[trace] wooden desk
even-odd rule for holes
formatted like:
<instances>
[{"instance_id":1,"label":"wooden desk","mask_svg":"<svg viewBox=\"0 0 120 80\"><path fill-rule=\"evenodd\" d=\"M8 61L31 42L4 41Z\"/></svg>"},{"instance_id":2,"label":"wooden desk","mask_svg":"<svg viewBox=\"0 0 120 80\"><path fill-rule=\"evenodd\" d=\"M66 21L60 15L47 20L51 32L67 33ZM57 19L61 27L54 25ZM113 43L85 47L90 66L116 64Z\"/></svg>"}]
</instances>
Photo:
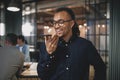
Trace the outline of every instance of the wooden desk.
<instances>
[{"instance_id":1,"label":"wooden desk","mask_svg":"<svg viewBox=\"0 0 120 80\"><path fill-rule=\"evenodd\" d=\"M20 76L19 80L41 80L38 78L37 69L37 62L33 62L28 64L31 64L30 68L22 72L21 76ZM28 63L23 63L26 64Z\"/></svg>"}]
</instances>

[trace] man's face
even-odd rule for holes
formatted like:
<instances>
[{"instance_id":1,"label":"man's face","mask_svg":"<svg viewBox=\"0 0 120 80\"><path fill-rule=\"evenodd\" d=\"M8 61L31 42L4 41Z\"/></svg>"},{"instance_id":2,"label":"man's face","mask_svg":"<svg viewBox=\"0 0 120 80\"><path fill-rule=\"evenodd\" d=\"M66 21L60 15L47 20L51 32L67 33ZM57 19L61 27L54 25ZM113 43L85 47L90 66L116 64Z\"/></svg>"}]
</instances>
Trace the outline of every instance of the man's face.
<instances>
[{"instance_id":1,"label":"man's face","mask_svg":"<svg viewBox=\"0 0 120 80\"><path fill-rule=\"evenodd\" d=\"M17 39L17 43L19 44L23 41L21 39Z\"/></svg>"},{"instance_id":2,"label":"man's face","mask_svg":"<svg viewBox=\"0 0 120 80\"><path fill-rule=\"evenodd\" d=\"M58 35L59 37L63 37L63 38L67 36L72 35L72 28L74 24L74 21L73 21L68 13L64 11L60 11L62 12L55 13L54 18L54 22L53 23L54 25L53 26L55 30L57 36Z\"/></svg>"}]
</instances>

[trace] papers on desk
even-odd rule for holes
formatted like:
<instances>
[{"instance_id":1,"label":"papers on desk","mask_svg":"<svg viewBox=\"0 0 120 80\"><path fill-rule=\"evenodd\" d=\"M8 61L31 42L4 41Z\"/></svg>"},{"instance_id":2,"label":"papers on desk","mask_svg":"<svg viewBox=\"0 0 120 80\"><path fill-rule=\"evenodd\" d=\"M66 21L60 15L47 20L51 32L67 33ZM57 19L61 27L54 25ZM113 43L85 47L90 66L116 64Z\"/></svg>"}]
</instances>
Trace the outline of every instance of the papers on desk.
<instances>
[{"instance_id":1,"label":"papers on desk","mask_svg":"<svg viewBox=\"0 0 120 80\"><path fill-rule=\"evenodd\" d=\"M38 76L37 71L37 64L39 63L35 62L25 62L24 65L30 64L30 67L24 71L23 71L21 75L24 76Z\"/></svg>"},{"instance_id":2,"label":"papers on desk","mask_svg":"<svg viewBox=\"0 0 120 80\"><path fill-rule=\"evenodd\" d=\"M34 62L24 62L24 65L29 65L27 64L31 65L32 63L36 63Z\"/></svg>"},{"instance_id":3,"label":"papers on desk","mask_svg":"<svg viewBox=\"0 0 120 80\"><path fill-rule=\"evenodd\" d=\"M37 63L35 62L33 62L30 67L29 69L32 70L37 70Z\"/></svg>"}]
</instances>

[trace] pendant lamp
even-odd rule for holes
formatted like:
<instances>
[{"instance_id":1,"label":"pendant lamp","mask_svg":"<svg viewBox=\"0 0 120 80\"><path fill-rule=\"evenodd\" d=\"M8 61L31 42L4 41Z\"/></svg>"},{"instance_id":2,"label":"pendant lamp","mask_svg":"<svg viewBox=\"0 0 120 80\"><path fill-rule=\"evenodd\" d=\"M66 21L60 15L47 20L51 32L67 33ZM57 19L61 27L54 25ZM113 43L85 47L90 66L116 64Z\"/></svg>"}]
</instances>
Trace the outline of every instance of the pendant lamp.
<instances>
[{"instance_id":1,"label":"pendant lamp","mask_svg":"<svg viewBox=\"0 0 120 80\"><path fill-rule=\"evenodd\" d=\"M20 5L19 0L11 0L9 4L8 5L7 10L15 12L20 11Z\"/></svg>"}]
</instances>

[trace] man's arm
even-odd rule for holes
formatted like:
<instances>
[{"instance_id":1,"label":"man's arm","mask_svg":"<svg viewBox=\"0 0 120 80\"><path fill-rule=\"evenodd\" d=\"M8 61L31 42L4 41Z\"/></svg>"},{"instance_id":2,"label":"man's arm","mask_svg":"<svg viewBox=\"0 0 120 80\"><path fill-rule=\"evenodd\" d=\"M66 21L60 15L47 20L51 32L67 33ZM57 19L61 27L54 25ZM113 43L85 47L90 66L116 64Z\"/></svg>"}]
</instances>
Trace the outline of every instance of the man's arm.
<instances>
[{"instance_id":1,"label":"man's arm","mask_svg":"<svg viewBox=\"0 0 120 80\"><path fill-rule=\"evenodd\" d=\"M94 46L93 45L91 42L88 46L89 46L88 49L88 53L89 61L91 62L88 62L92 65L93 65L95 73L94 74L94 80L106 80L106 66L101 57Z\"/></svg>"},{"instance_id":2,"label":"man's arm","mask_svg":"<svg viewBox=\"0 0 120 80\"><path fill-rule=\"evenodd\" d=\"M55 66L56 68L56 63L55 52L51 54L51 55L47 53L46 49L44 44L40 46L40 57L37 68L38 76L43 80L48 80L54 72Z\"/></svg>"},{"instance_id":3,"label":"man's arm","mask_svg":"<svg viewBox=\"0 0 120 80\"><path fill-rule=\"evenodd\" d=\"M19 63L19 67L16 73L16 76L19 77L21 75L23 67L24 61L24 57L23 53L19 52L18 51L19 57L18 61L19 59L19 61L18 65Z\"/></svg>"}]
</instances>

